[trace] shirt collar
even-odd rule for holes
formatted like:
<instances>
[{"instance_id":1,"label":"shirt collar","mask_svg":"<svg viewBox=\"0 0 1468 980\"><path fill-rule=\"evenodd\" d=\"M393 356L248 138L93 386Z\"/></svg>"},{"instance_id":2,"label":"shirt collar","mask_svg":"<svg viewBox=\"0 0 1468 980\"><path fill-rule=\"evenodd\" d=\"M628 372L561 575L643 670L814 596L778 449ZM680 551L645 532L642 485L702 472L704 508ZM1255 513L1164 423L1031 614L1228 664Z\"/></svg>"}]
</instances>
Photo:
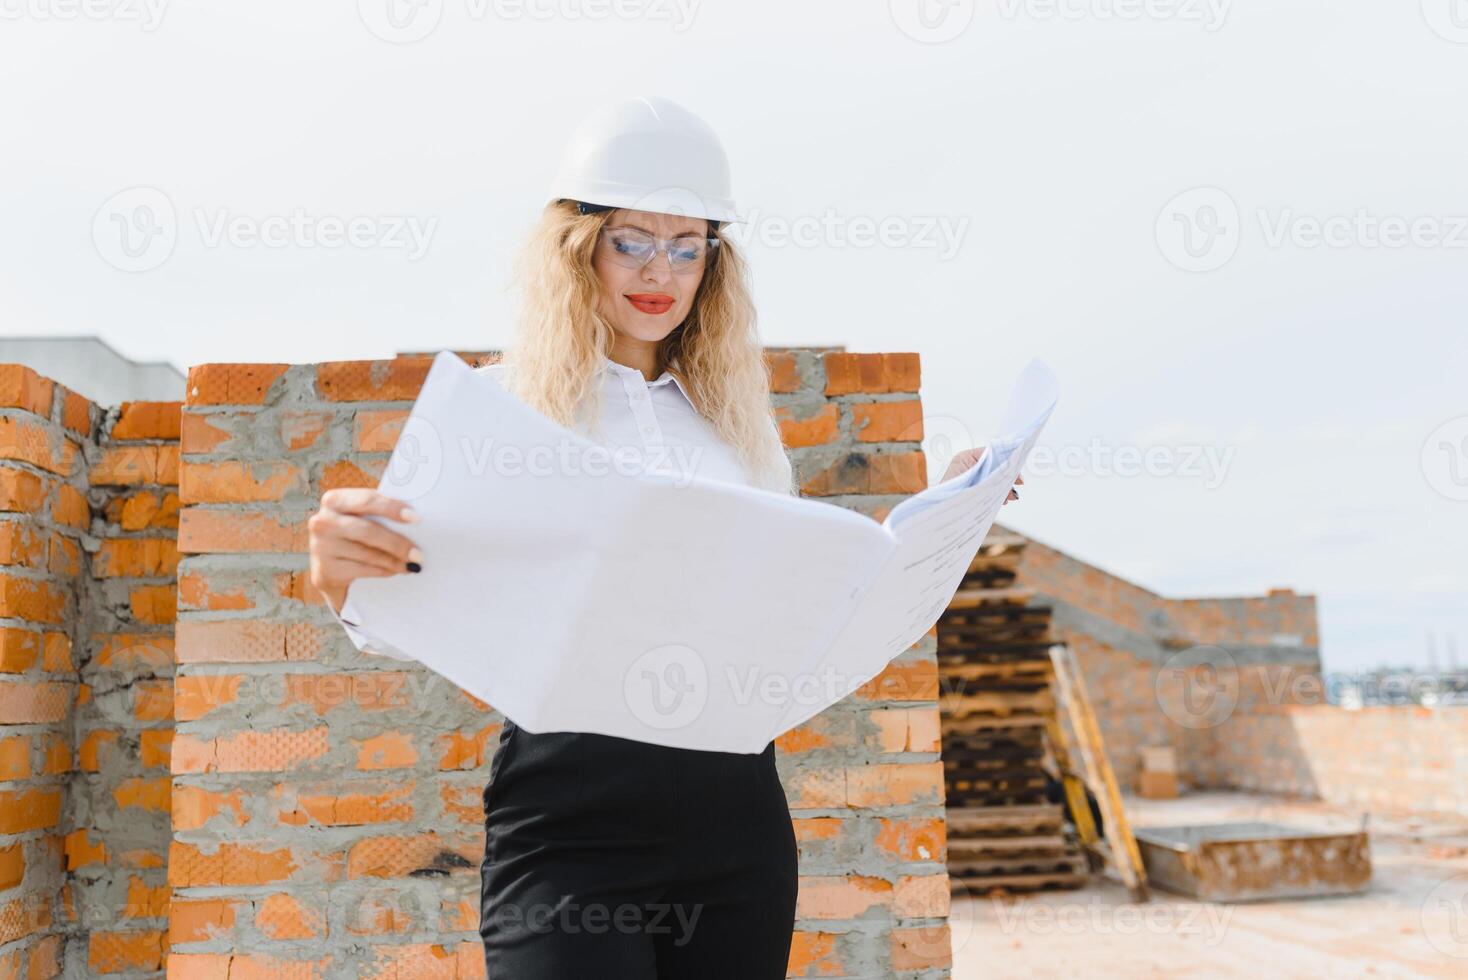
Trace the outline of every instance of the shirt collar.
<instances>
[{"instance_id":1,"label":"shirt collar","mask_svg":"<svg viewBox=\"0 0 1468 980\"><path fill-rule=\"evenodd\" d=\"M634 377L650 388L666 384L671 381L678 389L691 406L693 402L681 379L674 373L666 369L653 381L647 382L640 370L622 364L604 356L604 363L608 370L621 376Z\"/></svg>"}]
</instances>

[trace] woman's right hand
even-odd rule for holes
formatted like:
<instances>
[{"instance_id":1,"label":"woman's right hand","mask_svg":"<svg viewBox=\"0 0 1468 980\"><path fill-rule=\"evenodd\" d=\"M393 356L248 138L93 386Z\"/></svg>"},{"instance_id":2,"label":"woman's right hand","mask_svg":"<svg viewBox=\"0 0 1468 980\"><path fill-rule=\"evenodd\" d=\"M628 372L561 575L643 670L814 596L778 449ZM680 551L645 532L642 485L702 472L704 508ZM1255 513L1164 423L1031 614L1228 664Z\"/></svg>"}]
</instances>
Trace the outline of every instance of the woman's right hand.
<instances>
[{"instance_id":1,"label":"woman's right hand","mask_svg":"<svg viewBox=\"0 0 1468 980\"><path fill-rule=\"evenodd\" d=\"M358 577L380 577L421 570L422 555L413 541L368 519L365 515L382 516L405 523L416 523L419 517L405 502L366 488L337 488L322 494L320 509L307 520L309 539L309 576L312 584L340 613L349 584Z\"/></svg>"}]
</instances>

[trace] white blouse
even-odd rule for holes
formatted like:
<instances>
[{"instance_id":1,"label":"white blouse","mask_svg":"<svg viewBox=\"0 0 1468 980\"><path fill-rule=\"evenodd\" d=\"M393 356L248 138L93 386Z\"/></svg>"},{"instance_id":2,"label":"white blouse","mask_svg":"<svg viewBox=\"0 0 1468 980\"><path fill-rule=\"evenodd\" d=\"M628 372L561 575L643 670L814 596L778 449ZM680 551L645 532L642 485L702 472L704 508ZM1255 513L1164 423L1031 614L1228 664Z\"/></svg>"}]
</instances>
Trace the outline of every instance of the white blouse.
<instances>
[{"instance_id":1,"label":"white blouse","mask_svg":"<svg viewBox=\"0 0 1468 980\"><path fill-rule=\"evenodd\" d=\"M697 412L678 378L666 369L655 381L647 382L641 371L606 358L600 427L595 433L588 424L577 425L577 432L615 452L624 446L637 451L632 455L652 470L759 486L745 471L734 449L721 439L712 425ZM349 593L340 614L325 603L358 650L402 660L414 659L362 632L353 621L357 619ZM793 473L788 456L782 452L778 483L763 486L776 492L795 493L791 484ZM502 384L505 365L493 363L475 369Z\"/></svg>"}]
</instances>

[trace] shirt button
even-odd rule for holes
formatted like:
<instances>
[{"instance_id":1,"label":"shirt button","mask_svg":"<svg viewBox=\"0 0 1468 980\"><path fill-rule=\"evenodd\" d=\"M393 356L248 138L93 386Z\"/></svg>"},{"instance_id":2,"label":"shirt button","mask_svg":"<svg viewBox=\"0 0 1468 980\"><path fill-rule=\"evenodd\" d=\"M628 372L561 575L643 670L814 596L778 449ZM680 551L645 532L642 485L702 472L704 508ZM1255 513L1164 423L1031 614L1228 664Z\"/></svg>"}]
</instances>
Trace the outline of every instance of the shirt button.
<instances>
[{"instance_id":1,"label":"shirt button","mask_svg":"<svg viewBox=\"0 0 1468 980\"><path fill-rule=\"evenodd\" d=\"M636 402L641 401L644 397L642 393L637 393L632 395L632 401Z\"/></svg>"},{"instance_id":2,"label":"shirt button","mask_svg":"<svg viewBox=\"0 0 1468 980\"><path fill-rule=\"evenodd\" d=\"M650 435L653 434L654 430L652 427L644 427L642 431L646 434Z\"/></svg>"}]
</instances>

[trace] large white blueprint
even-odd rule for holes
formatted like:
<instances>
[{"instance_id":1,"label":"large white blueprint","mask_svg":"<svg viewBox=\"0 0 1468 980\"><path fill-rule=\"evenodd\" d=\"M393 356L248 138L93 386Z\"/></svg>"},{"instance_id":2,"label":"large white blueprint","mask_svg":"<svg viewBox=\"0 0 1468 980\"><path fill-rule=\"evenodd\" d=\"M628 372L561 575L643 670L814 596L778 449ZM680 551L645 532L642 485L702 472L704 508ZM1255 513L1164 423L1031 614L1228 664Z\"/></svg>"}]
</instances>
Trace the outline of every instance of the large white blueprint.
<instances>
[{"instance_id":1,"label":"large white blueprint","mask_svg":"<svg viewBox=\"0 0 1468 980\"><path fill-rule=\"evenodd\" d=\"M882 524L840 506L726 482L609 464L594 444L534 411L450 352L437 355L378 487L382 493L410 501L422 520L414 525L380 522L413 538L425 554L421 574L354 580L348 596L362 634L404 652L529 730L593 732L677 747L751 753L853 691L927 633L951 599L1055 403L1057 383L1043 363L1031 362L1014 389L1008 414L981 461L964 473L899 503Z\"/></svg>"}]
</instances>

